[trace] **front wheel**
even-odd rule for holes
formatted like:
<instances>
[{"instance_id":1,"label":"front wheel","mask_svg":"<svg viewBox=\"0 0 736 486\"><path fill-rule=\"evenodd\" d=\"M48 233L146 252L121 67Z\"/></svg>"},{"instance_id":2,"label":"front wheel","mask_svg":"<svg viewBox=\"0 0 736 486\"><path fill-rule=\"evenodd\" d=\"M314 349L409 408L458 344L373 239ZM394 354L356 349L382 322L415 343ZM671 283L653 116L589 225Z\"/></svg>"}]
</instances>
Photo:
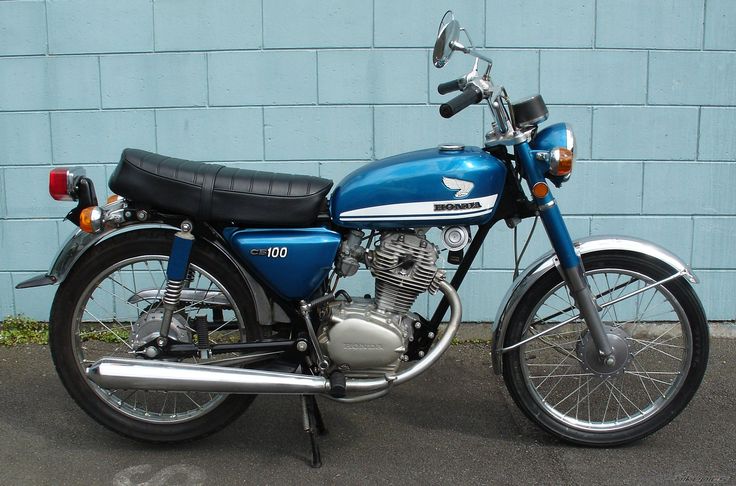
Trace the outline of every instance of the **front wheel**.
<instances>
[{"instance_id":1,"label":"front wheel","mask_svg":"<svg viewBox=\"0 0 736 486\"><path fill-rule=\"evenodd\" d=\"M239 416L253 401L254 395L230 395L201 392L170 392L147 390L104 389L89 380L84 373L87 367L103 357L135 358L146 359L141 351L145 342L158 336L162 312L161 297L166 284L166 268L174 233L143 230L121 235L102 242L82 257L58 290L52 307L50 321L50 346L57 371L68 392L85 411L101 424L123 435L140 440L158 442L175 442L202 437L220 429ZM208 340L212 344L235 343L257 338L258 332L252 300L240 276L224 258L198 241L193 247L186 287L192 298L181 302L172 319L170 337L185 343L193 343L197 335L193 328L195 316L206 316L209 328ZM186 361L198 363L193 356Z\"/></svg>"},{"instance_id":2,"label":"front wheel","mask_svg":"<svg viewBox=\"0 0 736 486\"><path fill-rule=\"evenodd\" d=\"M615 366L605 366L600 360L594 344L559 273L554 268L532 286L513 315L504 346L508 347L549 330L543 335L505 353L503 357L504 380L515 402L530 419L549 432L569 442L594 446L615 446L638 440L654 432L668 423L682 411L694 395L704 375L708 356L708 326L700 301L684 277L635 293L675 273L670 267L646 256L619 252L605 252L584 257L587 280L599 305L603 306L601 318L617 359Z\"/></svg>"}]
</instances>

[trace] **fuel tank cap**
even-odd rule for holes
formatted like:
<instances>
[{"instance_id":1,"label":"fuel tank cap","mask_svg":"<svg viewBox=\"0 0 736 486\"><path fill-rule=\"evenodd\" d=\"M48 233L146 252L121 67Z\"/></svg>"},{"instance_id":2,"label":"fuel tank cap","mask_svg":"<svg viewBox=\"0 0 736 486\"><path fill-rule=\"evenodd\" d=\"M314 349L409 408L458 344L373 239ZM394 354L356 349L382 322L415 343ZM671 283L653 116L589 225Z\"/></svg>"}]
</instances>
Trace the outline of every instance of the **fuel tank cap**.
<instances>
[{"instance_id":1,"label":"fuel tank cap","mask_svg":"<svg viewBox=\"0 0 736 486\"><path fill-rule=\"evenodd\" d=\"M443 145L439 145L439 150L442 152L448 152L463 151L465 148L465 146L461 144L441 144Z\"/></svg>"}]
</instances>

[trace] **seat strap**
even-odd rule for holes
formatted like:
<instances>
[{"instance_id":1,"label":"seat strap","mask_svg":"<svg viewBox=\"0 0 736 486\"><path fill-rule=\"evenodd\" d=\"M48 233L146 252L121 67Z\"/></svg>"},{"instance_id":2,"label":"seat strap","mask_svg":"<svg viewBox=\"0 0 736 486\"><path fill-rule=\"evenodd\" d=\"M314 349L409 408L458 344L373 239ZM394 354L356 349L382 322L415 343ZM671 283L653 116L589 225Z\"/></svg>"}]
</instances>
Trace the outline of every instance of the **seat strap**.
<instances>
[{"instance_id":1,"label":"seat strap","mask_svg":"<svg viewBox=\"0 0 736 486\"><path fill-rule=\"evenodd\" d=\"M198 213L198 218L202 220L207 220L211 219L212 202L215 183L217 176L224 166L218 166L203 164L198 171L203 176L202 188L200 194L200 201ZM211 170L216 166L217 170Z\"/></svg>"}]
</instances>

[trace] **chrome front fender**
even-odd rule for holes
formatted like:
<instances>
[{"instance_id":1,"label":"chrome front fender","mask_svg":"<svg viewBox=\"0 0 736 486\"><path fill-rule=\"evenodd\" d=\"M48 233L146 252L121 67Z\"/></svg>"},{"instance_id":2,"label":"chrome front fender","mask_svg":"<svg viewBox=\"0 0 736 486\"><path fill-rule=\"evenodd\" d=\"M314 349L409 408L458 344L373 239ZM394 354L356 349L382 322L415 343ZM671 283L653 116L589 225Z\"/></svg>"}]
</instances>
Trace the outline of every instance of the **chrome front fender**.
<instances>
[{"instance_id":1,"label":"chrome front fender","mask_svg":"<svg viewBox=\"0 0 736 486\"><path fill-rule=\"evenodd\" d=\"M493 369L496 374L502 374L502 350L507 329L516 308L531 287L543 276L548 272L556 269L557 261L554 252L550 251L539 258L527 267L523 273L517 278L507 292L503 299L496 316L491 326L492 342L492 361ZM656 259L669 266L676 272L682 272L684 277L694 284L699 282L685 262L667 250L656 244L636 238L617 236L598 236L584 238L573 242L577 252L580 256L613 250L641 254Z\"/></svg>"},{"instance_id":2,"label":"chrome front fender","mask_svg":"<svg viewBox=\"0 0 736 486\"><path fill-rule=\"evenodd\" d=\"M38 275L18 284L17 289L57 284L63 282L77 261L89 250L102 242L125 233L133 231L156 229L167 231L179 231L178 227L162 223L134 223L118 227L107 229L99 233L90 234L78 229L67 240L59 251L49 271L45 274ZM264 289L231 254L218 241L208 241L211 245L225 257L239 272L246 282L254 302L258 321L263 325L268 325L274 322L274 316L283 316L283 310L277 307L273 308L269 299Z\"/></svg>"}]
</instances>

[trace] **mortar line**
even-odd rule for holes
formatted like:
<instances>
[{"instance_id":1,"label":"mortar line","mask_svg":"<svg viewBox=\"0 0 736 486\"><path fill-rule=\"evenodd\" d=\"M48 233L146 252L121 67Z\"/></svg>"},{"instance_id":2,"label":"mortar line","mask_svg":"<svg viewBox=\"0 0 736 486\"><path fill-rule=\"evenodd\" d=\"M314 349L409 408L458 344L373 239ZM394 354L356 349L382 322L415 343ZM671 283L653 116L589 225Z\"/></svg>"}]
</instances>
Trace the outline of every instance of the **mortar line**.
<instances>
[{"instance_id":1,"label":"mortar line","mask_svg":"<svg viewBox=\"0 0 736 486\"><path fill-rule=\"evenodd\" d=\"M50 38L49 33L48 12L48 5L46 1L44 1L44 13L45 19L46 41L46 55L47 57L50 53Z\"/></svg>"},{"instance_id":2,"label":"mortar line","mask_svg":"<svg viewBox=\"0 0 736 486\"><path fill-rule=\"evenodd\" d=\"M703 107L699 105L698 110L697 123L696 152L695 157L696 155L696 161L700 161L700 145L701 141L700 137L701 129L702 115L702 111Z\"/></svg>"},{"instance_id":3,"label":"mortar line","mask_svg":"<svg viewBox=\"0 0 736 486\"><path fill-rule=\"evenodd\" d=\"M706 24L707 6L708 0L704 0L703 4L703 8L702 13L703 11L702 24L701 42L700 49L701 51L705 51L705 42Z\"/></svg>"},{"instance_id":4,"label":"mortar line","mask_svg":"<svg viewBox=\"0 0 736 486\"><path fill-rule=\"evenodd\" d=\"M261 24L261 50L265 50L265 33L264 24L265 26L264 17L264 2L265 1L261 0L260 4Z\"/></svg>"},{"instance_id":5,"label":"mortar line","mask_svg":"<svg viewBox=\"0 0 736 486\"><path fill-rule=\"evenodd\" d=\"M98 77L99 99L99 110L103 110L103 96L102 83L101 62L101 56L97 56L98 64Z\"/></svg>"},{"instance_id":6,"label":"mortar line","mask_svg":"<svg viewBox=\"0 0 736 486\"><path fill-rule=\"evenodd\" d=\"M266 134L265 127L266 129L265 118L265 107L261 105L262 125L261 123L262 129L262 159L264 162L268 160L267 158L266 149Z\"/></svg>"},{"instance_id":7,"label":"mortar line","mask_svg":"<svg viewBox=\"0 0 736 486\"><path fill-rule=\"evenodd\" d=\"M155 0L152 0L151 3L152 21L151 19L152 27L152 37L153 47L152 45L153 52L157 52L156 49L156 45L155 24Z\"/></svg>"}]
</instances>

